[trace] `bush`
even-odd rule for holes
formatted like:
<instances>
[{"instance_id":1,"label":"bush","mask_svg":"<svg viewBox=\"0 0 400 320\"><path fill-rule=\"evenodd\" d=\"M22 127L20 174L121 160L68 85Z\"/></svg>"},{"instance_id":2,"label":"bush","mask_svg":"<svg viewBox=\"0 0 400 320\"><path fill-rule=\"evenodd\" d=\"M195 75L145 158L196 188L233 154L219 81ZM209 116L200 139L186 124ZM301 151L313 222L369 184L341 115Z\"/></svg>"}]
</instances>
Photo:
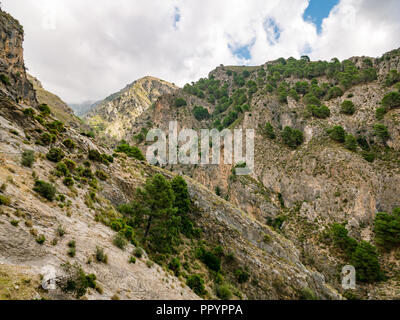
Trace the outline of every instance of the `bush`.
<instances>
[{"instance_id":1,"label":"bush","mask_svg":"<svg viewBox=\"0 0 400 320\"><path fill-rule=\"evenodd\" d=\"M11 203L10 199L8 197L0 195L0 205L2 205L9 206Z\"/></svg>"},{"instance_id":2,"label":"bush","mask_svg":"<svg viewBox=\"0 0 400 320\"><path fill-rule=\"evenodd\" d=\"M74 184L74 180L70 177L66 177L65 179L64 177L63 184L68 187L72 187Z\"/></svg>"},{"instance_id":3,"label":"bush","mask_svg":"<svg viewBox=\"0 0 400 320\"><path fill-rule=\"evenodd\" d=\"M128 243L123 233L122 232L118 232L114 237L113 242L114 245L122 250L125 250L125 248Z\"/></svg>"},{"instance_id":4,"label":"bush","mask_svg":"<svg viewBox=\"0 0 400 320\"><path fill-rule=\"evenodd\" d=\"M400 93L395 91L394 91L385 95L383 99L382 100L382 105L387 109L392 109L398 107L400 107Z\"/></svg>"},{"instance_id":5,"label":"bush","mask_svg":"<svg viewBox=\"0 0 400 320\"><path fill-rule=\"evenodd\" d=\"M21 164L26 167L31 168L35 160L34 151L30 150L25 150L22 154Z\"/></svg>"},{"instance_id":6,"label":"bush","mask_svg":"<svg viewBox=\"0 0 400 320\"><path fill-rule=\"evenodd\" d=\"M276 138L276 134L275 134L273 126L269 123L268 122L265 126L264 131L268 138L272 140Z\"/></svg>"},{"instance_id":7,"label":"bush","mask_svg":"<svg viewBox=\"0 0 400 320\"><path fill-rule=\"evenodd\" d=\"M306 287L302 289L300 293L300 300L317 300L317 298L314 292L310 289Z\"/></svg>"},{"instance_id":8,"label":"bush","mask_svg":"<svg viewBox=\"0 0 400 320\"><path fill-rule=\"evenodd\" d=\"M385 108L380 107L376 109L376 118L379 120L383 120L384 117L387 112L387 109Z\"/></svg>"},{"instance_id":9,"label":"bush","mask_svg":"<svg viewBox=\"0 0 400 320\"><path fill-rule=\"evenodd\" d=\"M300 131L296 129L292 129L291 127L285 127L282 133L282 137L285 144L291 148L295 149L296 148L303 143L304 139L303 132Z\"/></svg>"},{"instance_id":10,"label":"bush","mask_svg":"<svg viewBox=\"0 0 400 320\"><path fill-rule=\"evenodd\" d=\"M99 288L96 284L96 276L93 274L86 274L83 269L77 266L72 266L68 264L63 265L69 274L67 278L61 280L60 285L61 289L65 292L71 292L75 294L78 299L86 294L87 288L97 289Z\"/></svg>"},{"instance_id":11,"label":"bush","mask_svg":"<svg viewBox=\"0 0 400 320\"><path fill-rule=\"evenodd\" d=\"M115 151L119 153L124 153L129 157L142 161L145 161L145 158L139 148L135 146L131 146L127 144L120 144L116 149Z\"/></svg>"},{"instance_id":12,"label":"bush","mask_svg":"<svg viewBox=\"0 0 400 320\"><path fill-rule=\"evenodd\" d=\"M76 164L75 162L69 159L64 159L63 161L68 169L68 170L73 171L75 170L77 165Z\"/></svg>"},{"instance_id":13,"label":"bush","mask_svg":"<svg viewBox=\"0 0 400 320\"><path fill-rule=\"evenodd\" d=\"M249 273L241 268L240 268L235 271L235 276L238 282L240 283L244 283L248 281L250 276Z\"/></svg>"},{"instance_id":14,"label":"bush","mask_svg":"<svg viewBox=\"0 0 400 320\"><path fill-rule=\"evenodd\" d=\"M55 197L56 192L56 188L51 184L40 180L36 180L38 181L35 181L35 185L33 189L33 190L39 194L43 197L50 201L53 201Z\"/></svg>"},{"instance_id":15,"label":"bush","mask_svg":"<svg viewBox=\"0 0 400 320\"><path fill-rule=\"evenodd\" d=\"M31 108L28 108L24 109L23 113L27 116L32 117L35 115L35 110Z\"/></svg>"},{"instance_id":16,"label":"bush","mask_svg":"<svg viewBox=\"0 0 400 320\"><path fill-rule=\"evenodd\" d=\"M141 259L144 253L142 248L138 247L136 249L135 247L134 254L135 256L140 259L140 257Z\"/></svg>"},{"instance_id":17,"label":"bush","mask_svg":"<svg viewBox=\"0 0 400 320\"><path fill-rule=\"evenodd\" d=\"M40 235L35 239L37 243L41 245L45 243L44 242L46 241L46 239L44 235Z\"/></svg>"},{"instance_id":18,"label":"bush","mask_svg":"<svg viewBox=\"0 0 400 320\"><path fill-rule=\"evenodd\" d=\"M204 284L204 280L202 276L200 275L191 275L187 280L186 285L191 288L196 294L200 296L204 296L206 292Z\"/></svg>"},{"instance_id":19,"label":"bush","mask_svg":"<svg viewBox=\"0 0 400 320\"><path fill-rule=\"evenodd\" d=\"M129 263L134 264L136 263L136 258L131 256L129 259Z\"/></svg>"},{"instance_id":20,"label":"bush","mask_svg":"<svg viewBox=\"0 0 400 320\"><path fill-rule=\"evenodd\" d=\"M375 153L367 151L363 151L362 154L363 158L367 161L372 163L373 161L374 163L375 157L376 159Z\"/></svg>"},{"instance_id":21,"label":"bush","mask_svg":"<svg viewBox=\"0 0 400 320\"><path fill-rule=\"evenodd\" d=\"M46 132L42 134L40 140L41 141L43 145L50 145L50 144L55 142L56 140L56 136L47 132Z\"/></svg>"},{"instance_id":22,"label":"bush","mask_svg":"<svg viewBox=\"0 0 400 320\"><path fill-rule=\"evenodd\" d=\"M100 180L105 181L108 179L108 175L102 170L97 170L95 174Z\"/></svg>"},{"instance_id":23,"label":"bush","mask_svg":"<svg viewBox=\"0 0 400 320\"><path fill-rule=\"evenodd\" d=\"M346 133L344 129L340 126L336 126L332 128L334 129L329 130L330 137L334 140L341 143L345 142Z\"/></svg>"},{"instance_id":24,"label":"bush","mask_svg":"<svg viewBox=\"0 0 400 320\"><path fill-rule=\"evenodd\" d=\"M336 86L329 89L327 96L327 99L330 100L330 99L339 97L343 95L344 94L341 88L340 88Z\"/></svg>"},{"instance_id":25,"label":"bush","mask_svg":"<svg viewBox=\"0 0 400 320\"><path fill-rule=\"evenodd\" d=\"M203 107L199 106L195 106L193 110L194 117L199 121L201 121L209 118L210 116L210 115L207 109Z\"/></svg>"},{"instance_id":26,"label":"bush","mask_svg":"<svg viewBox=\"0 0 400 320\"><path fill-rule=\"evenodd\" d=\"M378 245L383 247L387 249L391 249L391 248L400 244L400 208L395 208L391 214L384 212L380 212L376 214L374 221L374 225L375 241Z\"/></svg>"},{"instance_id":27,"label":"bush","mask_svg":"<svg viewBox=\"0 0 400 320\"><path fill-rule=\"evenodd\" d=\"M74 149L76 146L76 145L71 139L67 139L63 141L63 145L66 147L70 149Z\"/></svg>"},{"instance_id":28,"label":"bush","mask_svg":"<svg viewBox=\"0 0 400 320\"><path fill-rule=\"evenodd\" d=\"M232 293L228 285L218 285L216 289L217 297L221 299L222 300L230 300L232 297Z\"/></svg>"},{"instance_id":29,"label":"bush","mask_svg":"<svg viewBox=\"0 0 400 320\"><path fill-rule=\"evenodd\" d=\"M179 276L179 272L181 267L181 264L178 258L177 259L176 257L172 259L169 264L168 267L170 270L174 271L175 275L178 276Z\"/></svg>"},{"instance_id":30,"label":"bush","mask_svg":"<svg viewBox=\"0 0 400 320\"><path fill-rule=\"evenodd\" d=\"M324 119L330 116L330 109L326 106L324 105L320 106L312 105L308 105L307 108L310 113L315 117L322 119Z\"/></svg>"},{"instance_id":31,"label":"bush","mask_svg":"<svg viewBox=\"0 0 400 320\"><path fill-rule=\"evenodd\" d=\"M108 256L104 253L104 249L98 246L97 245L95 256L97 261L103 263L107 264L108 260Z\"/></svg>"},{"instance_id":32,"label":"bush","mask_svg":"<svg viewBox=\"0 0 400 320\"><path fill-rule=\"evenodd\" d=\"M383 280L383 274L380 268L376 248L372 245L365 241L361 241L357 246L354 252L351 257L352 263L357 271L356 276L358 281L365 282L373 282Z\"/></svg>"},{"instance_id":33,"label":"bush","mask_svg":"<svg viewBox=\"0 0 400 320\"><path fill-rule=\"evenodd\" d=\"M182 98L176 98L174 103L175 107L179 107L186 106L187 104L186 100Z\"/></svg>"},{"instance_id":34,"label":"bush","mask_svg":"<svg viewBox=\"0 0 400 320\"><path fill-rule=\"evenodd\" d=\"M356 151L357 149L357 143L356 139L353 135L349 134L350 135L346 135L345 140L345 148L346 148L351 151Z\"/></svg>"},{"instance_id":35,"label":"bush","mask_svg":"<svg viewBox=\"0 0 400 320\"><path fill-rule=\"evenodd\" d=\"M57 148L51 148L47 154L46 155L47 159L53 162L60 162L64 157L65 156L63 151L61 149Z\"/></svg>"},{"instance_id":36,"label":"bush","mask_svg":"<svg viewBox=\"0 0 400 320\"><path fill-rule=\"evenodd\" d=\"M63 176L68 176L70 173L65 163L63 162L58 162L56 168L56 175L60 177Z\"/></svg>"},{"instance_id":37,"label":"bush","mask_svg":"<svg viewBox=\"0 0 400 320\"><path fill-rule=\"evenodd\" d=\"M57 120L49 123L44 124L49 131L50 132L57 135L57 134L65 131L64 124L60 121Z\"/></svg>"},{"instance_id":38,"label":"bush","mask_svg":"<svg viewBox=\"0 0 400 320\"><path fill-rule=\"evenodd\" d=\"M42 104L40 105L39 106L39 110L41 111L41 115L44 117L49 116L51 113L51 111L48 105L46 104Z\"/></svg>"},{"instance_id":39,"label":"bush","mask_svg":"<svg viewBox=\"0 0 400 320\"><path fill-rule=\"evenodd\" d=\"M219 258L211 252L207 251L203 253L203 254L201 257L201 261L211 270L215 271L216 272L220 271L221 267L221 262Z\"/></svg>"},{"instance_id":40,"label":"bush","mask_svg":"<svg viewBox=\"0 0 400 320\"><path fill-rule=\"evenodd\" d=\"M374 127L374 134L380 138L381 140L386 141L390 138L390 135L388 129L385 125L381 124L375 124Z\"/></svg>"},{"instance_id":41,"label":"bush","mask_svg":"<svg viewBox=\"0 0 400 320\"><path fill-rule=\"evenodd\" d=\"M355 107L353 102L349 100L345 100L341 105L341 113L349 115L353 115L355 112Z\"/></svg>"},{"instance_id":42,"label":"bush","mask_svg":"<svg viewBox=\"0 0 400 320\"><path fill-rule=\"evenodd\" d=\"M4 74L0 74L0 80L3 84L7 86L11 84L11 83L8 76Z\"/></svg>"}]
</instances>

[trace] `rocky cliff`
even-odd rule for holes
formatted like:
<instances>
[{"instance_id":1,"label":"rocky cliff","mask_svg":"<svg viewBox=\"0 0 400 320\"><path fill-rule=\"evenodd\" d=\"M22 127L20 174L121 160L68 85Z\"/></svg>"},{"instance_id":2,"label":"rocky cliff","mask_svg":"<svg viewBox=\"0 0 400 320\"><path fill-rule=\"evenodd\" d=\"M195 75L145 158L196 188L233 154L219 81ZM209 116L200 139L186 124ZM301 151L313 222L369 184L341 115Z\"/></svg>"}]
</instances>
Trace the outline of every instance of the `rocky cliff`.
<instances>
[{"instance_id":1,"label":"rocky cliff","mask_svg":"<svg viewBox=\"0 0 400 320\"><path fill-rule=\"evenodd\" d=\"M97 103L95 107L84 116L88 124L97 129L100 134L105 134L118 140L125 139L127 133L131 131L134 120L150 107L161 95L173 92L177 87L170 83L153 77L146 77L136 81L129 85L119 92L112 95L101 102Z\"/></svg>"}]
</instances>

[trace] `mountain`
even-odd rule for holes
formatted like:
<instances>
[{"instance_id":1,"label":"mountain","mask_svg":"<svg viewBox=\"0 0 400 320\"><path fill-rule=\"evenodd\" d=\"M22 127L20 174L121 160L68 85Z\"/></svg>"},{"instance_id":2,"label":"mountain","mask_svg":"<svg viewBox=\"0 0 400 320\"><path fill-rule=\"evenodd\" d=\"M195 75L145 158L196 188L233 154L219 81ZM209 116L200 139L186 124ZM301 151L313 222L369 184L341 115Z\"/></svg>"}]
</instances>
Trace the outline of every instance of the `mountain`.
<instances>
[{"instance_id":1,"label":"mountain","mask_svg":"<svg viewBox=\"0 0 400 320\"><path fill-rule=\"evenodd\" d=\"M153 77L145 77L128 85L120 91L108 97L102 101L97 103L84 117L87 123L96 129L102 135L106 135L119 140L124 139L126 132L130 131L133 121L141 114L149 108L161 95L171 93L177 89L175 85Z\"/></svg>"},{"instance_id":2,"label":"mountain","mask_svg":"<svg viewBox=\"0 0 400 320\"><path fill-rule=\"evenodd\" d=\"M170 121L178 121L180 128L255 129L255 171L249 176L235 176L232 165L205 166L167 165L165 169L189 176L245 212L248 216L262 224L266 224L294 243L301 253L300 259L306 267L321 273L329 284L348 298L398 299L400 263L393 257L399 255L399 248L388 240L391 234L382 221L396 221L400 205L400 191L398 187L400 180L400 134L399 130L400 110L400 49L395 49L378 58L356 57L342 61L310 61L309 57L280 59L253 67L220 66L211 72L208 77L158 99L154 108L145 111L132 126L131 138L154 127L167 130ZM341 285L341 267L346 264L355 265L357 274L357 291L344 291ZM146 143L141 139L136 141L142 150L146 151Z\"/></svg>"},{"instance_id":3,"label":"mountain","mask_svg":"<svg viewBox=\"0 0 400 320\"><path fill-rule=\"evenodd\" d=\"M9 79L13 86L4 80L0 92L0 282L0 299L166 299L295 299L302 298L341 299L341 295L326 282L322 274L306 267L301 260L302 254L293 242L263 222L259 221L247 210L243 210L218 196L195 180L146 163L134 147L125 146L115 150L99 145L98 140L56 116L68 114L68 109L60 101L40 90L37 82L33 87L25 72L22 53L22 27L9 15L0 11L1 31L9 52L13 52L19 56L1 53L2 79ZM147 92L158 92L159 80L147 79L138 83L149 84ZM155 97L132 96L133 101L151 102ZM35 95L50 98L48 107L41 105ZM14 62L18 60L19 77L14 77ZM130 94L121 94L121 101ZM145 108L141 103L137 108Z\"/></svg>"},{"instance_id":4,"label":"mountain","mask_svg":"<svg viewBox=\"0 0 400 320\"><path fill-rule=\"evenodd\" d=\"M93 108L94 108L97 103L98 102L90 101L85 101L83 102L78 104L76 103L69 103L69 105L74 112L78 117L82 117L83 116L87 113Z\"/></svg>"}]
</instances>

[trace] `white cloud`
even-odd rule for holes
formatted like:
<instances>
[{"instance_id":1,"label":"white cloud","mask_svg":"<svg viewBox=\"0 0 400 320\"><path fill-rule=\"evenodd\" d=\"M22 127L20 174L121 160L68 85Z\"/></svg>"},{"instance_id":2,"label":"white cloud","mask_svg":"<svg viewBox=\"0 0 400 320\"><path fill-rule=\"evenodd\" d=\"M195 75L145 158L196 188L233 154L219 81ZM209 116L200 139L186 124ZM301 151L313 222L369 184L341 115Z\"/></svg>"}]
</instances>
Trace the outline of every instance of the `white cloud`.
<instances>
[{"instance_id":1,"label":"white cloud","mask_svg":"<svg viewBox=\"0 0 400 320\"><path fill-rule=\"evenodd\" d=\"M342 0L328 18L324 20L322 34L318 35L313 24L303 20L303 14L308 4L308 0L287 1L283 0L217 0L95 0L3 0L3 7L21 21L25 29L25 60L30 72L39 78L47 89L59 95L66 101L77 102L89 99L101 99L136 79L148 75L153 75L180 85L205 76L218 64L260 64L279 57L300 56L308 48L312 50L311 56L318 59L345 58L354 55L366 54L375 56L399 46L400 6L399 1L385 1L385 5L372 0ZM229 47L236 49L250 44L251 59L247 61L234 55ZM179 21L175 21L177 11L180 16Z\"/></svg>"}]
</instances>

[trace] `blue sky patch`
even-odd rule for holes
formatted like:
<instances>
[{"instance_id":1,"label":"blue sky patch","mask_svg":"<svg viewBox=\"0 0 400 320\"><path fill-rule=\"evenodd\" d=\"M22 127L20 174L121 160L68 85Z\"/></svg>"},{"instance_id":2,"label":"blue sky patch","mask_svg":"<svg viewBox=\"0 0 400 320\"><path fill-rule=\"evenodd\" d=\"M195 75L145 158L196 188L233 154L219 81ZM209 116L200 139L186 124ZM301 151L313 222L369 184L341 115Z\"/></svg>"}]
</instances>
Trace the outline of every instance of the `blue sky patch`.
<instances>
[{"instance_id":1,"label":"blue sky patch","mask_svg":"<svg viewBox=\"0 0 400 320\"><path fill-rule=\"evenodd\" d=\"M265 21L263 26L267 36L267 40L271 46L277 43L280 37L280 34L281 32L277 24L273 18L267 18Z\"/></svg>"},{"instance_id":2,"label":"blue sky patch","mask_svg":"<svg viewBox=\"0 0 400 320\"><path fill-rule=\"evenodd\" d=\"M323 19L328 17L330 13L334 6L336 6L339 2L339 0L310 0L308 8L306 9L304 14L303 17L305 20L313 22L316 26L319 34L322 30L322 23Z\"/></svg>"},{"instance_id":3,"label":"blue sky patch","mask_svg":"<svg viewBox=\"0 0 400 320\"><path fill-rule=\"evenodd\" d=\"M181 18L180 11L178 7L175 7L174 10L174 28L177 28L177 23L179 22Z\"/></svg>"},{"instance_id":4,"label":"blue sky patch","mask_svg":"<svg viewBox=\"0 0 400 320\"><path fill-rule=\"evenodd\" d=\"M255 42L255 40L254 40L250 43L243 46L237 47L233 46L230 44L228 44L228 47L235 56L241 59L251 60L251 55L250 51Z\"/></svg>"}]
</instances>

